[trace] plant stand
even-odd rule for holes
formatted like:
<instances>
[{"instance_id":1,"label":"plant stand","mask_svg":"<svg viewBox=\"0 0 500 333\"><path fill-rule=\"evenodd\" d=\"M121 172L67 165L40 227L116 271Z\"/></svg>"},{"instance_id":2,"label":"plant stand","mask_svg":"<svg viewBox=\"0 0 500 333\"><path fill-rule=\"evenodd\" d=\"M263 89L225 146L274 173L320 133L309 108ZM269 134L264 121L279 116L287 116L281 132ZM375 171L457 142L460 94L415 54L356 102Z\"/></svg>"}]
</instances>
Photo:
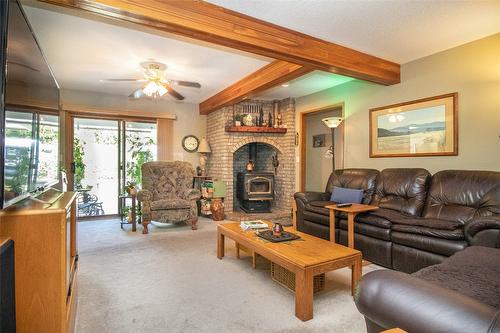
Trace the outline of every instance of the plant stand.
<instances>
[{"instance_id":1,"label":"plant stand","mask_svg":"<svg viewBox=\"0 0 500 333\"><path fill-rule=\"evenodd\" d=\"M123 225L131 224L132 226L132 231L136 233L136 228L138 220L138 218L136 212L137 209L140 209L140 204L138 207L137 204L137 196L135 195L131 195L125 194L119 196L119 207L120 221L121 229L123 229ZM126 206L127 208L127 199L131 199L131 217L132 222L128 222L128 214L124 217L123 211ZM139 219L139 224L140 222L140 217Z\"/></svg>"}]
</instances>

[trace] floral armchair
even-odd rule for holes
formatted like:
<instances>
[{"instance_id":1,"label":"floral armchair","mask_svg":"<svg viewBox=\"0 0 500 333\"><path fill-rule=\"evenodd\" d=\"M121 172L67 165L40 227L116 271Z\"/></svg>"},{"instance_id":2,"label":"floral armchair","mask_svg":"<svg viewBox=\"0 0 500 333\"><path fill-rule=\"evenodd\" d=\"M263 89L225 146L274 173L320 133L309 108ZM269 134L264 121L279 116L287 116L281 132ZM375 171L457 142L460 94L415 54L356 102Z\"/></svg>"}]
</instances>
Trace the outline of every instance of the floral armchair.
<instances>
[{"instance_id":1,"label":"floral armchair","mask_svg":"<svg viewBox=\"0 0 500 333\"><path fill-rule=\"evenodd\" d=\"M192 188L194 173L191 163L178 161L171 162L160 161L156 162L148 162L143 164L141 169L142 173L142 189L138 194L138 199L141 203L142 207L142 215L143 233L148 234L148 225L152 220L161 223L190 223L193 230L197 230L197 201L201 196L200 191Z\"/></svg>"}]
</instances>

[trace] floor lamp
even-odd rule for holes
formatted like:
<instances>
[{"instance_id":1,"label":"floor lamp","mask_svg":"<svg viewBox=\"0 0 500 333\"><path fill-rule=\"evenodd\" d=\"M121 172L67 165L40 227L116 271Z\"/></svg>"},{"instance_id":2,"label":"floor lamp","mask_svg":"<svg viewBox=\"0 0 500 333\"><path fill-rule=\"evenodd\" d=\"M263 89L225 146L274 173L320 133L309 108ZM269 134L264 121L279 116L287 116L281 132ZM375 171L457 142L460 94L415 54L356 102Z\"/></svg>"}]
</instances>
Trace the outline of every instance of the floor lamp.
<instances>
[{"instance_id":1,"label":"floor lamp","mask_svg":"<svg viewBox=\"0 0 500 333\"><path fill-rule=\"evenodd\" d=\"M336 170L335 169L335 138L334 136L335 128L337 128L343 120L343 118L341 117L330 117L322 119L323 123L329 128L331 129L332 143L332 144L328 150L327 153L331 154L332 158L332 171Z\"/></svg>"}]
</instances>

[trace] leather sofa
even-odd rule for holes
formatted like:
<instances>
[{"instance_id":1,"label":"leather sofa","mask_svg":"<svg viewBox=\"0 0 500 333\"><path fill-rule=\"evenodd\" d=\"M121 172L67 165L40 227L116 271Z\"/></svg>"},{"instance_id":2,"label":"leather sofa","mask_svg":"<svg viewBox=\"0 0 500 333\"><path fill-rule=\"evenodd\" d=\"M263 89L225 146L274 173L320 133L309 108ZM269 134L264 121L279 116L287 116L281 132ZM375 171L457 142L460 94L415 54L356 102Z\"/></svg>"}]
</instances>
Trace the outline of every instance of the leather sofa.
<instances>
[{"instance_id":1,"label":"leather sofa","mask_svg":"<svg viewBox=\"0 0 500 333\"><path fill-rule=\"evenodd\" d=\"M329 200L333 186L365 190L362 203L375 205L380 208L376 211L357 215L354 227L355 248L362 251L364 259L386 267L410 273L414 272L424 267L442 262L446 258L470 245L480 245L493 246L500 234L500 172L486 171L445 170L432 175L425 169L417 168L392 168L379 171L372 169L351 169L335 170L331 175L324 192L300 192L295 194L297 230L329 240L329 210L324 206L336 203ZM337 214L335 238L338 243L347 245L347 222L345 214Z\"/></svg>"},{"instance_id":2,"label":"leather sofa","mask_svg":"<svg viewBox=\"0 0 500 333\"><path fill-rule=\"evenodd\" d=\"M374 333L397 327L413 333L453 332L457 333L482 332L487 333L500 332L500 249L477 246L471 246L448 258L440 264L429 266L411 275L397 271L379 270L368 273L362 278L355 291L355 302L358 309L365 317L367 332Z\"/></svg>"}]
</instances>

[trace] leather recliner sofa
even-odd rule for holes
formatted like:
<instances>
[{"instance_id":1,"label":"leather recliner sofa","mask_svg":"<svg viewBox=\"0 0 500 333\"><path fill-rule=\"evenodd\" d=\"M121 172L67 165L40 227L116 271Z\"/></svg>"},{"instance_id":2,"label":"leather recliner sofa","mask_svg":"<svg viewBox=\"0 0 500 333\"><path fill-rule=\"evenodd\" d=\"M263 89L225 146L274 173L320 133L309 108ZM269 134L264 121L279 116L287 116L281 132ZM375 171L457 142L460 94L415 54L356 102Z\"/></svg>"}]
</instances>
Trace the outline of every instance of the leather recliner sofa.
<instances>
[{"instance_id":1,"label":"leather recliner sofa","mask_svg":"<svg viewBox=\"0 0 500 333\"><path fill-rule=\"evenodd\" d=\"M419 168L393 168L380 171L372 169L351 169L335 170L331 175L324 192L300 192L295 194L297 230L329 240L329 210L324 206L336 203L329 200L333 186L348 188L364 189L364 197L362 203L375 205L380 208L375 211L358 215L354 226L355 236L355 248L361 250L365 259L383 266L410 273L427 266L442 262L446 258L470 245L485 245L494 247L500 236L500 172L488 171L446 170L438 172L432 176L427 170ZM338 243L347 245L347 222L345 214L337 214L335 238Z\"/></svg>"},{"instance_id":2,"label":"leather recliner sofa","mask_svg":"<svg viewBox=\"0 0 500 333\"><path fill-rule=\"evenodd\" d=\"M480 246L470 246L446 259L442 263L424 268L413 274L408 274L391 270L377 270L364 275L357 287L354 297L357 308L365 317L367 332L373 333L396 327L412 333L450 332L459 333L481 332L488 333L500 333L500 298L498 286L500 275L500 249Z\"/></svg>"}]
</instances>

